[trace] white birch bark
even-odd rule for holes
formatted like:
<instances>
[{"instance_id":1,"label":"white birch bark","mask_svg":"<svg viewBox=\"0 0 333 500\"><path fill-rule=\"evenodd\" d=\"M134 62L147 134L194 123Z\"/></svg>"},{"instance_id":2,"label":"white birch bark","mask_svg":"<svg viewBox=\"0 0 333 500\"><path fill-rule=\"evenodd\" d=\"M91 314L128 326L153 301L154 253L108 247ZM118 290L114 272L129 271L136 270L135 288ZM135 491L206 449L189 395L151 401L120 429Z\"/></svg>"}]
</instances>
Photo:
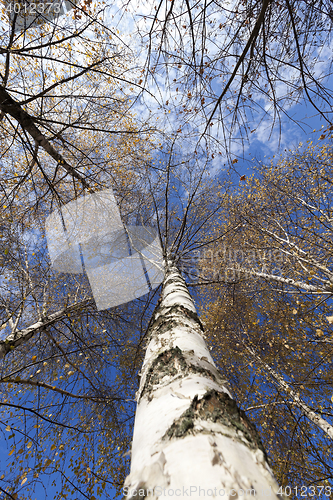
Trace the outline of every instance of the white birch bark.
<instances>
[{"instance_id":1,"label":"white birch bark","mask_svg":"<svg viewBox=\"0 0 333 500\"><path fill-rule=\"evenodd\" d=\"M254 269L248 269L240 267L228 267L227 270L254 276L265 279L269 281L275 281L289 286L298 289L303 290L307 293L312 294L333 295L333 285L327 281L322 287L314 285L309 284L289 278L287 278L276 275L258 271Z\"/></svg>"},{"instance_id":2,"label":"white birch bark","mask_svg":"<svg viewBox=\"0 0 333 500\"><path fill-rule=\"evenodd\" d=\"M0 340L0 359L4 358L7 354L17 347L28 341L32 336L42 331L47 327L64 318L71 312L84 307L92 303L91 299L83 301L66 307L48 316L44 316L35 323L21 330L16 331L16 325L14 325L13 330L4 340Z\"/></svg>"},{"instance_id":3,"label":"white birch bark","mask_svg":"<svg viewBox=\"0 0 333 500\"><path fill-rule=\"evenodd\" d=\"M130 475L126 479L123 490L127 500L147 497L154 500L171 497L198 499L204 496L229 499L234 498L254 499L260 500L280 497L277 484L270 469L259 438L254 427L232 399L226 386L226 382L218 371L204 342L202 327L185 283L176 267L170 266L166 273L160 305L149 330L149 343L142 369L140 385L137 395L137 406L132 447L132 458Z\"/></svg>"},{"instance_id":4,"label":"white birch bark","mask_svg":"<svg viewBox=\"0 0 333 500\"><path fill-rule=\"evenodd\" d=\"M288 396L292 398L294 403L301 411L304 415L324 432L333 440L333 426L323 418L311 409L301 398L299 394L295 391L288 385L280 374L279 374L259 357L256 353L249 348L247 348L248 352L265 368L266 373L268 373L273 381L277 384L277 386L285 392Z\"/></svg>"}]
</instances>

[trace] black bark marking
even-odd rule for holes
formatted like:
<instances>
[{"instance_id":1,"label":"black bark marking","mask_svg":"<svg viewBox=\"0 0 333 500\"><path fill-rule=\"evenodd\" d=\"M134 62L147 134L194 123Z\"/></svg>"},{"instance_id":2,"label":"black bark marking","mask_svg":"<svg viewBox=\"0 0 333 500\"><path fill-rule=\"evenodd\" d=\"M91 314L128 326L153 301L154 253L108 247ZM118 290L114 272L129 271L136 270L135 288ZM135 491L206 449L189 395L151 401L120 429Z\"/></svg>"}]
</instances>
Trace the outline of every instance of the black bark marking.
<instances>
[{"instance_id":1,"label":"black bark marking","mask_svg":"<svg viewBox=\"0 0 333 500\"><path fill-rule=\"evenodd\" d=\"M213 389L209 391L200 399L196 395L190 406L172 425L166 433L163 439L169 439L175 437L184 437L189 434L193 434L201 431L194 431L194 425L196 420L209 421L216 423L220 423L225 426L242 432L250 448L255 449L261 449L267 462L268 460L259 435L253 423L249 420L244 411L239 408L234 400L227 394L223 392L219 392ZM243 442L237 435L236 438Z\"/></svg>"},{"instance_id":2,"label":"black bark marking","mask_svg":"<svg viewBox=\"0 0 333 500\"><path fill-rule=\"evenodd\" d=\"M158 384L160 383L164 376L166 376L183 379L190 374L198 374L215 381L215 382L220 383L220 382L212 371L192 363L186 358L180 348L177 346L166 350L159 354L152 364L147 373L145 383L140 397L147 396L150 402L152 399L152 394Z\"/></svg>"}]
</instances>

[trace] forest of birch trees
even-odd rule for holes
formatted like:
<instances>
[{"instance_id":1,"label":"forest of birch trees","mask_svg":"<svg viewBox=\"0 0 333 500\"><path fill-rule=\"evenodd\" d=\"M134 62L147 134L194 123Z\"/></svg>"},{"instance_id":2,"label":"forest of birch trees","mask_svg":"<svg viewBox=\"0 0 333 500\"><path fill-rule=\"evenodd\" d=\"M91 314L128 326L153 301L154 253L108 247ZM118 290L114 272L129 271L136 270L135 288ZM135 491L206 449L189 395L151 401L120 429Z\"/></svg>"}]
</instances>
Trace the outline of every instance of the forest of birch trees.
<instances>
[{"instance_id":1,"label":"forest of birch trees","mask_svg":"<svg viewBox=\"0 0 333 500\"><path fill-rule=\"evenodd\" d=\"M238 0L222 1L162 0L158 2L72 0L45 2L2 0L0 27L0 435L0 500L162 499L169 496L230 498L330 498L333 494L333 464L331 456L333 433L333 276L332 253L333 198L333 92L331 75L333 10L330 0ZM143 264L147 293L139 292L138 275L122 278L135 299L100 311L87 274L80 240L82 272L60 272L53 264L47 230L49 216L112 189L124 228L147 227L155 235L163 259L157 263L129 240L128 263L136 251L164 276L153 285ZM92 223L90 236L98 233Z\"/></svg>"}]
</instances>

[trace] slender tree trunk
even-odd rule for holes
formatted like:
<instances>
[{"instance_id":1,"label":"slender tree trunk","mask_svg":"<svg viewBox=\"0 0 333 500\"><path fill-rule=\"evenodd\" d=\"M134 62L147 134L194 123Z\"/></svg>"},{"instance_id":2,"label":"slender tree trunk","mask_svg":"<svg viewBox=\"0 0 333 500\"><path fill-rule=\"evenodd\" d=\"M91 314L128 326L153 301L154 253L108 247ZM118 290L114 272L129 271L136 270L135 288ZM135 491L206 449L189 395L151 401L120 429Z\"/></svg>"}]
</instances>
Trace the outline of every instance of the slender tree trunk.
<instances>
[{"instance_id":1,"label":"slender tree trunk","mask_svg":"<svg viewBox=\"0 0 333 500\"><path fill-rule=\"evenodd\" d=\"M285 382L284 378L266 363L261 359L259 355L255 353L252 349L246 348L251 354L265 369L265 373L268 373L271 378L282 391L284 391L288 396L288 398L292 398L294 403L305 416L316 425L324 432L328 435L330 439L333 439L333 426L318 414L311 409L301 398L299 394L295 391Z\"/></svg>"},{"instance_id":2,"label":"slender tree trunk","mask_svg":"<svg viewBox=\"0 0 333 500\"><path fill-rule=\"evenodd\" d=\"M198 499L207 496L229 499L236 498L253 499L254 493L257 500L280 497L277 484L270 469L259 437L254 427L233 400L220 373L215 366L203 339L203 329L186 285L177 268L171 265L166 272L160 304L149 330L149 342L141 373L141 380L137 398L137 408L132 446L132 456L131 471L125 482L124 493L127 499L144 498L156 499L172 497Z\"/></svg>"},{"instance_id":3,"label":"slender tree trunk","mask_svg":"<svg viewBox=\"0 0 333 500\"><path fill-rule=\"evenodd\" d=\"M311 285L304 282L295 280L277 275L257 271L254 269L249 269L238 267L230 267L225 269L228 271L231 271L239 273L243 273L247 276L256 276L259 278L265 279L269 281L277 282L291 287L305 291L305 293L323 295L333 295L333 288L332 283L328 281L324 284L320 286L315 285Z\"/></svg>"},{"instance_id":4,"label":"slender tree trunk","mask_svg":"<svg viewBox=\"0 0 333 500\"><path fill-rule=\"evenodd\" d=\"M8 353L13 351L17 347L28 341L31 337L60 320L67 317L73 311L82 309L87 306L93 304L93 300L85 300L66 307L54 313L49 316L45 316L33 324L28 327L18 331L14 330L4 340L0 340L0 360L5 357Z\"/></svg>"}]
</instances>

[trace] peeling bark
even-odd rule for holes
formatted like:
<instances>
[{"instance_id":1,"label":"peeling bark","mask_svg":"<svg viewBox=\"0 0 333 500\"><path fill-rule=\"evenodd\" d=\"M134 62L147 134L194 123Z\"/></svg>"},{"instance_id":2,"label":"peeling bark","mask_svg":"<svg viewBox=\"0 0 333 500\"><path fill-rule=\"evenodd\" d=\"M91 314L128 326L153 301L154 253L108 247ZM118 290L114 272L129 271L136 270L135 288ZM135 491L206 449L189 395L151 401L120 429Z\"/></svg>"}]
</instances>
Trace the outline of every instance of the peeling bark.
<instances>
[{"instance_id":1,"label":"peeling bark","mask_svg":"<svg viewBox=\"0 0 333 500\"><path fill-rule=\"evenodd\" d=\"M125 482L123 491L128 500L147 498L154 500L174 495L183 498L199 499L205 496L248 499L254 497L259 500L280 497L277 484L269 467L266 455L256 430L243 411L239 409L229 393L226 382L217 369L202 336L203 329L186 285L177 268L171 265L166 272L161 301L148 333L149 341L141 373L140 387L137 393L137 408L132 446L132 456L131 471Z\"/></svg>"}]
</instances>

